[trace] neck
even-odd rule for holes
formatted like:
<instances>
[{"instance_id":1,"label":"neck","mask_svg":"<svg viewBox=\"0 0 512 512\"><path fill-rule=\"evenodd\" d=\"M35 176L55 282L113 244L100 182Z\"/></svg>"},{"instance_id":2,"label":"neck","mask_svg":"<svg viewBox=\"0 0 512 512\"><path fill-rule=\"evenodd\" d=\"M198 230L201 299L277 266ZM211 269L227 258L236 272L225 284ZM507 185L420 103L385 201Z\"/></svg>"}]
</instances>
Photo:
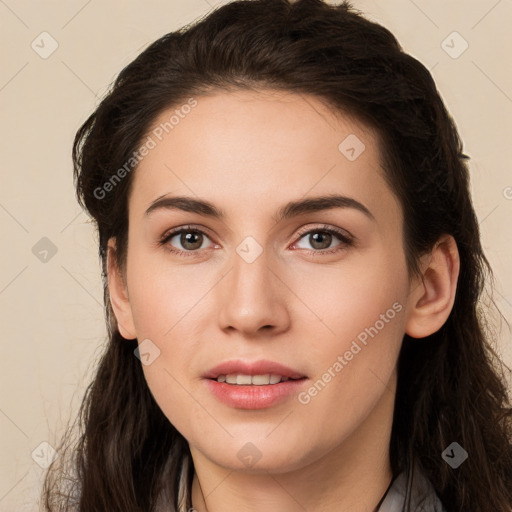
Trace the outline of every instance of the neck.
<instances>
[{"instance_id":1,"label":"neck","mask_svg":"<svg viewBox=\"0 0 512 512\"><path fill-rule=\"evenodd\" d=\"M338 446L317 459L293 471L282 473L263 470L259 472L240 471L219 466L191 447L195 470L192 486L192 505L197 512L233 512L242 510L252 512L264 510L268 512L294 512L304 510L311 512L373 512L390 484L392 477L389 455L389 445L391 432L394 400L394 394L387 389L372 412L356 430Z\"/></svg>"}]
</instances>

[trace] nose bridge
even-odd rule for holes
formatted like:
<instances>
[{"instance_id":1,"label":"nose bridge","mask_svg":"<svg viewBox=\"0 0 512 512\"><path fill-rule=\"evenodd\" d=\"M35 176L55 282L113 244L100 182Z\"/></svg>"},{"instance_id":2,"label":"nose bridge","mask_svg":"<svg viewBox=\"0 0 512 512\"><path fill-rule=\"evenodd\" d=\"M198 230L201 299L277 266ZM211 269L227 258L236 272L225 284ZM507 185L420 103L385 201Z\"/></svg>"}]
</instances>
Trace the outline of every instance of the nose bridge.
<instances>
[{"instance_id":1,"label":"nose bridge","mask_svg":"<svg viewBox=\"0 0 512 512\"><path fill-rule=\"evenodd\" d=\"M220 304L220 312L219 317L222 328L232 328L247 333L254 333L262 327L272 326L274 330L286 327L288 320L288 314L284 305L283 296L284 291L280 289L281 281L275 277L276 266L272 259L272 254L270 250L263 248L253 237L246 237L236 248L232 258L231 270L224 284L223 292Z\"/></svg>"},{"instance_id":2,"label":"nose bridge","mask_svg":"<svg viewBox=\"0 0 512 512\"><path fill-rule=\"evenodd\" d=\"M248 314L254 315L258 309L262 309L267 303L273 301L273 288L269 282L269 275L271 272L269 265L271 264L269 251L264 249L252 239L246 239L236 248L236 254L233 258L233 270L231 295L235 301L247 310Z\"/></svg>"}]
</instances>

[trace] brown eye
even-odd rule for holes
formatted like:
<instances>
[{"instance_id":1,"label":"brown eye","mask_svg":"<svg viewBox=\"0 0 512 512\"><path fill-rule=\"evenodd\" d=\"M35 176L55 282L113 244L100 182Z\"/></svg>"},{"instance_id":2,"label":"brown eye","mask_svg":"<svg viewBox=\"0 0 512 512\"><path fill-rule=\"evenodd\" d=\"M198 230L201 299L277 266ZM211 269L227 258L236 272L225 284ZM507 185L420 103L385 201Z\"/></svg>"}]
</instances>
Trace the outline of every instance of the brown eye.
<instances>
[{"instance_id":1,"label":"brown eye","mask_svg":"<svg viewBox=\"0 0 512 512\"><path fill-rule=\"evenodd\" d=\"M192 255L204 248L204 242L210 238L203 232L200 229L186 228L177 229L165 235L159 243L168 247L170 251L179 254L187 255L188 252Z\"/></svg>"},{"instance_id":2,"label":"brown eye","mask_svg":"<svg viewBox=\"0 0 512 512\"><path fill-rule=\"evenodd\" d=\"M180 236L179 240L185 250L195 250L201 248L203 237L201 233L195 232L183 232L178 236Z\"/></svg>"},{"instance_id":3,"label":"brown eye","mask_svg":"<svg viewBox=\"0 0 512 512\"><path fill-rule=\"evenodd\" d=\"M301 233L299 242L295 244L298 248L309 250L310 252L323 254L324 253L331 253L346 248L352 244L352 238L346 233L330 227L324 227L322 228L310 229L309 231ZM309 247L303 245L305 240L309 246ZM333 245L334 241L338 242Z\"/></svg>"},{"instance_id":4,"label":"brown eye","mask_svg":"<svg viewBox=\"0 0 512 512\"><path fill-rule=\"evenodd\" d=\"M325 249L329 248L333 238L330 233L322 232L316 232L309 235L309 241L312 247L319 250Z\"/></svg>"}]
</instances>

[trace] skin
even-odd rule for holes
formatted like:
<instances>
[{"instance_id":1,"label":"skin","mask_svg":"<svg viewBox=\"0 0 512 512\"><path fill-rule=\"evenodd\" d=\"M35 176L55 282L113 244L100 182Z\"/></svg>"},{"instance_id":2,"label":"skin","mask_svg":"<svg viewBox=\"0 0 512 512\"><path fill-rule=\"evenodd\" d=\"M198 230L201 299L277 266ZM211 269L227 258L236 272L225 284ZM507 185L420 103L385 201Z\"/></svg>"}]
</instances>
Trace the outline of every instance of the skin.
<instances>
[{"instance_id":1,"label":"skin","mask_svg":"<svg viewBox=\"0 0 512 512\"><path fill-rule=\"evenodd\" d=\"M143 369L150 389L165 415L189 442L195 469L191 502L198 512L255 511L373 511L391 480L389 448L396 383L396 364L404 333L420 339L438 330L446 320L453 304L459 267L458 253L453 237L443 237L432 251L421 258L421 275L409 278L404 252L402 208L383 178L377 134L361 122L330 109L314 96L262 91L219 91L196 98L199 104L153 148L136 169L129 204L129 240L126 273L121 273L114 262L115 239L110 242L108 274L111 300L121 334L128 339L151 339L161 355ZM279 405L260 410L236 409L219 402L208 390L200 376L219 362L236 358L249 361L268 359L290 366L308 377L301 391L307 390L347 351L358 334L374 324L397 302L403 307L321 391L304 405L294 395ZM374 220L354 208L335 208L276 222L276 212L287 202L330 193L344 194L367 206ZM151 203L164 194L206 199L226 212L223 220L171 209L160 209L145 217L144 213ZM205 232L194 257L170 253L169 247L185 251L178 234L163 247L157 242L168 230L191 224ZM310 235L297 234L315 228L321 233L324 225L345 230L356 239L348 246L333 236L319 249ZM351 133L365 144L365 150L352 162L337 147ZM235 250L248 235L254 238L264 252L249 264ZM250 441L262 457L250 468L236 454ZM154 127L169 119L172 108L155 120ZM330 255L320 252L338 247L343 249Z\"/></svg>"}]
</instances>

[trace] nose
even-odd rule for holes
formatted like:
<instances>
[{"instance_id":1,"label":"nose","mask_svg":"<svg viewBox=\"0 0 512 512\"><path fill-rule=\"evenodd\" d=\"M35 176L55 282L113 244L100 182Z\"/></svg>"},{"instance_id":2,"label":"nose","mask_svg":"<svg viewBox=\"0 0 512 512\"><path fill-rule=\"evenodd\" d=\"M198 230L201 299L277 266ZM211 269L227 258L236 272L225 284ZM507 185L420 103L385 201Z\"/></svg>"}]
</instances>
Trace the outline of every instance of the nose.
<instances>
[{"instance_id":1,"label":"nose","mask_svg":"<svg viewBox=\"0 0 512 512\"><path fill-rule=\"evenodd\" d=\"M292 293L287 287L277 264L270 262L265 250L255 261L249 263L235 253L232 267L220 284L217 297L219 306L219 320L220 328L226 332L236 331L246 337L275 334L283 332L289 328L290 321L289 312L286 306L289 301L288 295Z\"/></svg>"}]
</instances>

